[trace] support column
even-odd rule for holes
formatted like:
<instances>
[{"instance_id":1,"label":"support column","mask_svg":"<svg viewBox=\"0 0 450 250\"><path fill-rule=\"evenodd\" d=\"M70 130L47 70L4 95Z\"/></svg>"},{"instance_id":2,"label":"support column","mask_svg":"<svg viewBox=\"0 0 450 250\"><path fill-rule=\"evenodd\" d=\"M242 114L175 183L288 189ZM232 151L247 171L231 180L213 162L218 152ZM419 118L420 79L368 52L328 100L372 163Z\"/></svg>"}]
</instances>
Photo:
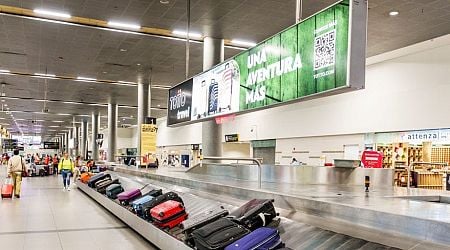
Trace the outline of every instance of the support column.
<instances>
[{"instance_id":1,"label":"support column","mask_svg":"<svg viewBox=\"0 0 450 250\"><path fill-rule=\"evenodd\" d=\"M110 162L114 162L115 160L115 156L117 149L116 143L117 135L117 129L118 109L118 105L115 103L109 103L108 106L108 142L107 161Z\"/></svg>"},{"instance_id":2,"label":"support column","mask_svg":"<svg viewBox=\"0 0 450 250\"><path fill-rule=\"evenodd\" d=\"M222 128L220 124L216 124L215 120L210 120L202 123L202 154L205 156L216 156L220 157L222 154ZM203 71L207 70L224 60L224 43L223 39L218 39L209 37L205 37L204 41L203 56Z\"/></svg>"},{"instance_id":3,"label":"support column","mask_svg":"<svg viewBox=\"0 0 450 250\"><path fill-rule=\"evenodd\" d=\"M64 135L65 146L64 149L64 153L69 153L69 147L68 149L69 139L69 135L67 131Z\"/></svg>"},{"instance_id":4,"label":"support column","mask_svg":"<svg viewBox=\"0 0 450 250\"><path fill-rule=\"evenodd\" d=\"M80 133L80 127L76 125L75 124L74 131L74 156L76 157L80 155L80 147L79 143Z\"/></svg>"},{"instance_id":5,"label":"support column","mask_svg":"<svg viewBox=\"0 0 450 250\"><path fill-rule=\"evenodd\" d=\"M68 137L68 149L67 153L68 152L70 157L74 156L73 155L73 147L72 150L69 146L71 139L73 142L73 135L74 137L73 129L74 128L70 129L69 128Z\"/></svg>"},{"instance_id":6,"label":"support column","mask_svg":"<svg viewBox=\"0 0 450 250\"><path fill-rule=\"evenodd\" d=\"M99 129L99 114L98 112L94 112L93 114L92 112L92 123L91 121L92 127L92 146L91 144L92 152L92 159L95 161L99 159L99 155L98 146L96 141L97 137L96 139Z\"/></svg>"},{"instance_id":7,"label":"support column","mask_svg":"<svg viewBox=\"0 0 450 250\"><path fill-rule=\"evenodd\" d=\"M137 117L138 143L137 147L138 155L141 155L140 144L141 133L140 135L141 125L144 124L145 118L151 116L151 93L150 74L151 74L150 70L142 70L138 72L138 102ZM141 159L136 159L139 160Z\"/></svg>"},{"instance_id":8,"label":"support column","mask_svg":"<svg viewBox=\"0 0 450 250\"><path fill-rule=\"evenodd\" d=\"M87 159L87 147L88 129L88 124L86 119L84 119L82 120L81 129L81 141L80 146L82 159Z\"/></svg>"}]
</instances>

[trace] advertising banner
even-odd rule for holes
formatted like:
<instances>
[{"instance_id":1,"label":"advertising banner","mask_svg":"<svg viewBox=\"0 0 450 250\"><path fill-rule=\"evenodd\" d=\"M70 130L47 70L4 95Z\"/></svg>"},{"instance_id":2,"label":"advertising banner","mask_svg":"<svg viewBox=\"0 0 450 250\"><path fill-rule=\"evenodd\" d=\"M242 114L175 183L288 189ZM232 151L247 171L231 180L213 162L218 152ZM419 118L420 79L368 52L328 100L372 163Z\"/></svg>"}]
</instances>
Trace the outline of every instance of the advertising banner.
<instances>
[{"instance_id":1,"label":"advertising banner","mask_svg":"<svg viewBox=\"0 0 450 250\"><path fill-rule=\"evenodd\" d=\"M338 93L344 90L359 89L364 86L365 58L367 14L367 1L359 0L343 0L260 43L256 46L237 55L207 71L193 77L170 90L169 100L168 125L172 125L184 122L201 120L222 115L241 112L299 100L325 93ZM192 105L182 106L178 98L190 88Z\"/></svg>"},{"instance_id":2,"label":"advertising banner","mask_svg":"<svg viewBox=\"0 0 450 250\"><path fill-rule=\"evenodd\" d=\"M156 152L156 144L157 126L153 124L142 124L141 127L141 155L155 154Z\"/></svg>"},{"instance_id":3,"label":"advertising banner","mask_svg":"<svg viewBox=\"0 0 450 250\"><path fill-rule=\"evenodd\" d=\"M222 64L193 78L193 92L192 111L193 109L191 120L196 120L239 111L239 90L240 76L239 67L235 60L230 60Z\"/></svg>"},{"instance_id":4,"label":"advertising banner","mask_svg":"<svg viewBox=\"0 0 450 250\"><path fill-rule=\"evenodd\" d=\"M191 106L192 101L193 79L189 79L183 83L169 90L168 105L168 125L176 124L177 123L186 122L191 120L192 107Z\"/></svg>"}]
</instances>

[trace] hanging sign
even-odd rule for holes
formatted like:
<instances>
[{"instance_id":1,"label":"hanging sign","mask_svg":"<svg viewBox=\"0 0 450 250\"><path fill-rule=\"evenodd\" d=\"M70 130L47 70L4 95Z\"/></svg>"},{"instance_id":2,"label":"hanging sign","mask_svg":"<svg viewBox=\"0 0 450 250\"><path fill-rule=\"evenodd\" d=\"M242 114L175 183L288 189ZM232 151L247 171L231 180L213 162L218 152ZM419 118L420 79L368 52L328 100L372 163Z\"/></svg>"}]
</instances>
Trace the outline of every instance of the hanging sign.
<instances>
[{"instance_id":1,"label":"hanging sign","mask_svg":"<svg viewBox=\"0 0 450 250\"><path fill-rule=\"evenodd\" d=\"M364 151L362 154L361 161L364 167L367 168L382 168L383 159L383 155L381 152L375 151Z\"/></svg>"},{"instance_id":2,"label":"hanging sign","mask_svg":"<svg viewBox=\"0 0 450 250\"><path fill-rule=\"evenodd\" d=\"M307 98L323 96L363 88L365 80L365 59L367 16L367 0L342 0L269 38L255 46L204 72L170 89L168 108L168 125L191 121L195 121L228 114L235 113L303 100ZM187 92L192 93L188 100ZM187 105L188 101L192 101L191 106Z\"/></svg>"}]
</instances>

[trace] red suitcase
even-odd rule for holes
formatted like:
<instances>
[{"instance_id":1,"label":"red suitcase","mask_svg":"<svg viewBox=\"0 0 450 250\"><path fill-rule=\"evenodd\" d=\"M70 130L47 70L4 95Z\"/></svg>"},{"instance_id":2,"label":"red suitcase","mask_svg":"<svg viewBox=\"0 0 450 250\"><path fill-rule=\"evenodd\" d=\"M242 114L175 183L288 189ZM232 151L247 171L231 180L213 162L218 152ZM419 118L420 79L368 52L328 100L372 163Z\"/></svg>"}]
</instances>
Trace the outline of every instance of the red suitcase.
<instances>
[{"instance_id":1,"label":"red suitcase","mask_svg":"<svg viewBox=\"0 0 450 250\"><path fill-rule=\"evenodd\" d=\"M150 210L151 216L153 221L158 227L171 229L177 226L182 222L187 219L188 214L186 212L184 207L182 203L172 200L170 200L165 202L158 205Z\"/></svg>"},{"instance_id":2,"label":"red suitcase","mask_svg":"<svg viewBox=\"0 0 450 250\"><path fill-rule=\"evenodd\" d=\"M11 184L3 184L1 190L1 197L2 199L7 198L12 198L13 192L13 185Z\"/></svg>"}]
</instances>

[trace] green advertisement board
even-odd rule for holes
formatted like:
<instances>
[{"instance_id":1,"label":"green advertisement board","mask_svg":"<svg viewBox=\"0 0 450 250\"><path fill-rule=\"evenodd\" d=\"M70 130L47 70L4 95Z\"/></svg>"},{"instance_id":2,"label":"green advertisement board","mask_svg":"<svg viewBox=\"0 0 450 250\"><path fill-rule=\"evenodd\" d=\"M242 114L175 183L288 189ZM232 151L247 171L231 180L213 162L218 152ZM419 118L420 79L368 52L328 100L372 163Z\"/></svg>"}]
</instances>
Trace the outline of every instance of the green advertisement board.
<instances>
[{"instance_id":1,"label":"green advertisement board","mask_svg":"<svg viewBox=\"0 0 450 250\"><path fill-rule=\"evenodd\" d=\"M349 29L349 6L346 2L342 2L311 17L294 26L287 29L268 39L257 46L233 58L239 66L240 76L240 98L239 111L262 107L292 100L341 87L347 86L348 35Z\"/></svg>"},{"instance_id":2,"label":"green advertisement board","mask_svg":"<svg viewBox=\"0 0 450 250\"><path fill-rule=\"evenodd\" d=\"M179 89L192 89L192 94L185 103L191 103L189 107L190 112L190 122L199 121L210 118L235 113L247 112L252 110L344 92L363 88L365 79L365 59L367 16L367 0L343 0L313 15L269 38L255 46L172 88L171 92L177 91L181 93ZM181 120L168 116L168 125L175 125L181 123L186 123L186 119Z\"/></svg>"}]
</instances>

